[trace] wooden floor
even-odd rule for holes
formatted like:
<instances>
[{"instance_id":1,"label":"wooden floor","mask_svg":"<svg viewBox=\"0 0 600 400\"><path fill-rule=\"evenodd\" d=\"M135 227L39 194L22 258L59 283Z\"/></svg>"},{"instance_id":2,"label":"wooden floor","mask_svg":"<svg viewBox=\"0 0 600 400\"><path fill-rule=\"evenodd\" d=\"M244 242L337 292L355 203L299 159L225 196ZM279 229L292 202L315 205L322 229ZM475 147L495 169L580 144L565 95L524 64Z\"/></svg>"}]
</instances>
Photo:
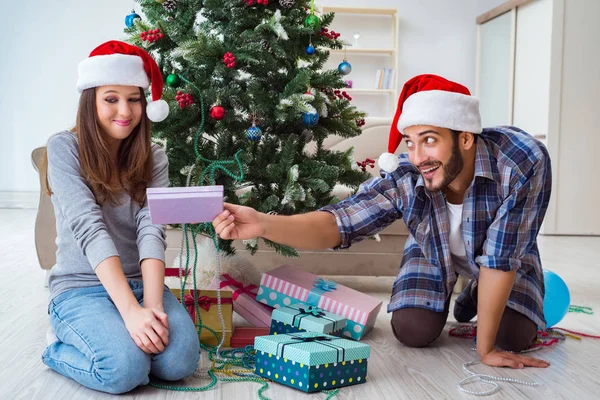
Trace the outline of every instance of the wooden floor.
<instances>
[{"instance_id":1,"label":"wooden floor","mask_svg":"<svg viewBox=\"0 0 600 400\"><path fill-rule=\"evenodd\" d=\"M0 209L0 325L0 399L98 399L110 396L87 389L53 372L42 364L41 355L46 345L45 333L49 324L46 311L47 291L43 286L44 274L37 264L33 241L34 209ZM449 337L447 328L433 346L425 349L409 349L396 342L392 334L389 323L389 315L382 310L375 328L364 341L372 346L372 355L369 361L369 379L368 383L341 389L338 399L448 399L475 398L457 391L457 382L466 376L460 365L474 358L471 340ZM493 369L478 365L473 369L491 374L541 382L541 387L529 387L502 383L500 392L491 397L497 399L600 399L600 340L586 339L580 341L568 339L556 347L532 353L551 362L551 366L545 370L528 369L523 371ZM600 238L578 237L540 237L540 245L544 266L562 276L570 287L573 304L591 306L597 315L569 314L559 326L600 335ZM258 398L256 392L260 385L253 383L221 383L214 389L204 393L173 392L147 387L139 388L121 397L152 399L239 399ZM323 393L309 395L271 382L265 395L272 399L324 399ZM208 382L194 378L186 381L187 385L200 386ZM376 294L387 304L389 293Z\"/></svg>"}]
</instances>

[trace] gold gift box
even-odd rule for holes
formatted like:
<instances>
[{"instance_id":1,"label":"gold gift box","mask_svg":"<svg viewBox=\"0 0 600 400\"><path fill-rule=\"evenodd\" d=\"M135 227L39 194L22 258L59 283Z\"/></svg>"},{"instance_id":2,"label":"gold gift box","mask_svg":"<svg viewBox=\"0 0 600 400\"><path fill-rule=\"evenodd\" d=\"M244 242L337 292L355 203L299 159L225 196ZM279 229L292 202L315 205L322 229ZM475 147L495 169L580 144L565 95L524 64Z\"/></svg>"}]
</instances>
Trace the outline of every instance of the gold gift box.
<instances>
[{"instance_id":1,"label":"gold gift box","mask_svg":"<svg viewBox=\"0 0 600 400\"><path fill-rule=\"evenodd\" d=\"M205 327L209 327L221 335L222 331L221 323L218 310L217 297L217 290L202 289L198 291L198 308L203 328L199 336L199 339L201 343L213 346L217 346L219 341L215 335ZM225 340L223 344L224 347L230 347L230 342L232 334L232 317L233 309L232 292L227 290L221 290L221 309L225 325ZM194 304L194 290L185 288L184 291L184 303L190 315L197 325L200 321L196 316L196 308ZM181 301L181 289L170 288L171 292Z\"/></svg>"}]
</instances>

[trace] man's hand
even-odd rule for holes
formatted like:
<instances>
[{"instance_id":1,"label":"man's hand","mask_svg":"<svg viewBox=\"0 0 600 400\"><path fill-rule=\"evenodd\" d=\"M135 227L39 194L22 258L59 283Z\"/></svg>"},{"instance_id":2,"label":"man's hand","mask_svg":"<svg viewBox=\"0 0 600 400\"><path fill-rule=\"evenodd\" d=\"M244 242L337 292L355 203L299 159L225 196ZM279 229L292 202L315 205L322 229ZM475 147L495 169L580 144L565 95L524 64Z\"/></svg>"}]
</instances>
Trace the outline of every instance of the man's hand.
<instances>
[{"instance_id":1,"label":"man's hand","mask_svg":"<svg viewBox=\"0 0 600 400\"><path fill-rule=\"evenodd\" d=\"M214 219L212 223L217 234L224 240L249 239L264 236L264 228L260 220L260 213L253 209L248 207L224 203L225 210Z\"/></svg>"},{"instance_id":2,"label":"man's hand","mask_svg":"<svg viewBox=\"0 0 600 400\"><path fill-rule=\"evenodd\" d=\"M486 365L494 367L507 367L517 369L521 369L525 367L547 368L550 364L550 363L544 360L517 354L499 351L495 349L481 357L481 362Z\"/></svg>"}]
</instances>

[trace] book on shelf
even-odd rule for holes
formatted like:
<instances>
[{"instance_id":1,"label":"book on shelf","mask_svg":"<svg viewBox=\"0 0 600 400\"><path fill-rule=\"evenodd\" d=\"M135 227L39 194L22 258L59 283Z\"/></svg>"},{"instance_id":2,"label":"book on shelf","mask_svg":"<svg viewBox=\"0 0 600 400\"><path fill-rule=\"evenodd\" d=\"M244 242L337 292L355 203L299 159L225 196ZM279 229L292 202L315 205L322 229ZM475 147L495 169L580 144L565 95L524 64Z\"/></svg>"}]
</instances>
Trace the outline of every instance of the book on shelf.
<instances>
[{"instance_id":1,"label":"book on shelf","mask_svg":"<svg viewBox=\"0 0 600 400\"><path fill-rule=\"evenodd\" d=\"M388 90L392 88L394 82L394 78L395 68L383 68L376 71L375 83L374 87L377 89L381 89Z\"/></svg>"}]
</instances>

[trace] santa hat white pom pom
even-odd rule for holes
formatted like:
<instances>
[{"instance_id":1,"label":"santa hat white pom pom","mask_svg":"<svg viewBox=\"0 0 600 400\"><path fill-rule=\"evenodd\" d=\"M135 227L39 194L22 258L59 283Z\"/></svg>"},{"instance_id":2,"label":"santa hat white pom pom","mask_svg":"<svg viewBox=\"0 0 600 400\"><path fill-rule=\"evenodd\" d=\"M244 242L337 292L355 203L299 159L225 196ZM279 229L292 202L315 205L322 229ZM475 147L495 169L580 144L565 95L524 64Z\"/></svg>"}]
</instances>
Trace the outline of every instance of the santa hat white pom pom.
<instances>
[{"instance_id":1,"label":"santa hat white pom pom","mask_svg":"<svg viewBox=\"0 0 600 400\"><path fill-rule=\"evenodd\" d=\"M398 156L391 153L382 153L378 160L378 164L381 170L390 173L394 172L398 168L399 164Z\"/></svg>"},{"instance_id":2,"label":"santa hat white pom pom","mask_svg":"<svg viewBox=\"0 0 600 400\"><path fill-rule=\"evenodd\" d=\"M150 120L154 122L160 122L166 119L169 113L169 107L166 101L162 100L159 100L148 103L146 111L147 111L147 115Z\"/></svg>"}]
</instances>

